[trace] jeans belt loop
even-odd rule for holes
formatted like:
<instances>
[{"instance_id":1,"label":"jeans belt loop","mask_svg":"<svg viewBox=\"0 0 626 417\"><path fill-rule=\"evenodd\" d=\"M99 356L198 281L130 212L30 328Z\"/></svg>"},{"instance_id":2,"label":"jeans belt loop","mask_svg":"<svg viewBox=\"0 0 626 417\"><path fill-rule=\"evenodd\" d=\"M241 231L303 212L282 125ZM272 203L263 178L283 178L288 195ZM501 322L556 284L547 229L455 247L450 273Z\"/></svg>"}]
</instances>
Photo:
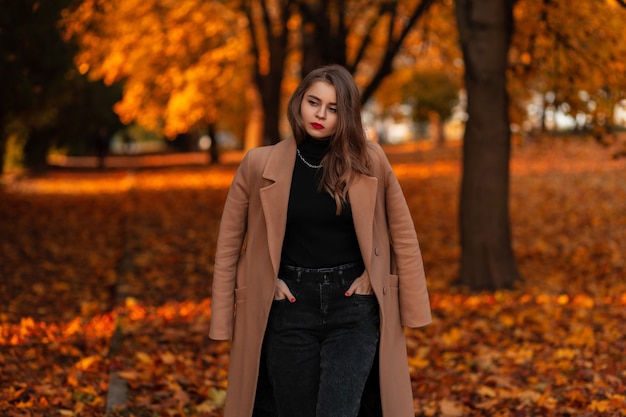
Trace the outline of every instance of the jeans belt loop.
<instances>
[{"instance_id":1,"label":"jeans belt loop","mask_svg":"<svg viewBox=\"0 0 626 417\"><path fill-rule=\"evenodd\" d=\"M279 272L279 277L284 278L289 280L317 282L329 282L340 281L349 272L354 273L356 278L364 269L362 262L356 262L328 268L306 268L287 265L282 265Z\"/></svg>"}]
</instances>

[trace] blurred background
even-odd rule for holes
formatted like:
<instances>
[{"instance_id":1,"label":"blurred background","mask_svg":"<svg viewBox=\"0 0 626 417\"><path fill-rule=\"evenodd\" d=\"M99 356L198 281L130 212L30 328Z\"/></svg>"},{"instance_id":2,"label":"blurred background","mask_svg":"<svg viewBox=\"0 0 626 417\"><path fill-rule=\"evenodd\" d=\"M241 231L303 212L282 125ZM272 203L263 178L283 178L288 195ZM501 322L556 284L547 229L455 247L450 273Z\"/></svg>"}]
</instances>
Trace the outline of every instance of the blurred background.
<instances>
[{"instance_id":1,"label":"blurred background","mask_svg":"<svg viewBox=\"0 0 626 417\"><path fill-rule=\"evenodd\" d=\"M0 119L0 167L4 173L22 169L43 170L50 164L104 164L103 156L184 152L208 152L210 161L217 162L221 151L274 143L290 134L284 116L284 104L302 76L316 66L332 62L345 65L354 75L363 93L364 115L371 139L392 144L423 140L445 141L461 139L467 117L463 72L465 68L452 0L361 1L357 0L334 2L261 0L253 1L62 0L53 2L30 0L2 0L0 43L3 53ZM507 86L510 102L510 127L516 138L527 140L539 134L591 134L601 141L611 141L606 135L626 127L624 7L615 0L587 1L574 4L535 0L514 1L514 22L499 35L511 38L507 64ZM76 156L90 156L98 159L67 159Z\"/></svg>"}]
</instances>

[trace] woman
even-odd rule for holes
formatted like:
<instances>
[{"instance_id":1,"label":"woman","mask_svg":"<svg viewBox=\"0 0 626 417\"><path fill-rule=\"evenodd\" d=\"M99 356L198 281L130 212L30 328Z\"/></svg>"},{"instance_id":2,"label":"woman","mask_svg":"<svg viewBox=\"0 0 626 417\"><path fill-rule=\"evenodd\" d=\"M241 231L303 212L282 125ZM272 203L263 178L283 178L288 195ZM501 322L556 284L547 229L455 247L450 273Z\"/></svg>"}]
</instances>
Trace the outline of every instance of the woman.
<instances>
[{"instance_id":1,"label":"woman","mask_svg":"<svg viewBox=\"0 0 626 417\"><path fill-rule=\"evenodd\" d=\"M359 91L349 71L334 64L314 70L303 79L288 103L288 117L294 136L275 145L252 150L244 157L229 191L221 223L213 277L211 339L232 341L225 417L273 416L284 417L355 417L359 415L382 415L386 417L414 417L405 335L402 326L421 327L432 321L420 250L411 216L398 182L381 147L366 140L361 120Z\"/></svg>"}]
</instances>

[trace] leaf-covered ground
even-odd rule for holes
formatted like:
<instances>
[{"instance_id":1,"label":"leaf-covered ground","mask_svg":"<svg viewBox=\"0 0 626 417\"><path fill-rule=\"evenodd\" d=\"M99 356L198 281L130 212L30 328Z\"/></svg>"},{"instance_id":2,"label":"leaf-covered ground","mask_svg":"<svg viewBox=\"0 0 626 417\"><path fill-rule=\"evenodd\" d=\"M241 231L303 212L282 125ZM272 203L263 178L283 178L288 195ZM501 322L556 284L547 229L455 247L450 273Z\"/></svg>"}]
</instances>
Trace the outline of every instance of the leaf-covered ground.
<instances>
[{"instance_id":1,"label":"leaf-covered ground","mask_svg":"<svg viewBox=\"0 0 626 417\"><path fill-rule=\"evenodd\" d=\"M102 416L115 398L109 389L127 386L127 403L111 412L111 416L220 416L226 385L228 344L211 342L207 337L210 314L210 281L219 217L235 165L219 167L170 168L157 170L54 172L45 177L13 181L0 192L0 416ZM435 322L423 329L407 331L416 416L626 416L626 159L613 159L610 152L590 141L553 139L515 146L512 159L511 212L515 252L524 280L516 290L473 294L450 285L458 268L457 210L460 167L459 145L437 150L423 144L386 148L412 210L425 261Z\"/></svg>"}]
</instances>

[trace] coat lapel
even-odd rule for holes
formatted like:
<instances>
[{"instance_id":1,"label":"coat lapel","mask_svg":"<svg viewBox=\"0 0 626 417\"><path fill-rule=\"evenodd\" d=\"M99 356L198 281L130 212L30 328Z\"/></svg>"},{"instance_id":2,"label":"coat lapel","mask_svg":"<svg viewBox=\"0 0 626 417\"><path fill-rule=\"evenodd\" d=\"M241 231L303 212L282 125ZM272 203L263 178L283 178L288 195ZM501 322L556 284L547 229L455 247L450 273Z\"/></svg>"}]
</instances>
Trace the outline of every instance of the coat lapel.
<instances>
[{"instance_id":1,"label":"coat lapel","mask_svg":"<svg viewBox=\"0 0 626 417\"><path fill-rule=\"evenodd\" d=\"M264 179L270 181L269 185L260 189L260 197L266 222L269 252L275 275L277 277L286 225L288 203L295 160L296 142L292 139L287 139L275 145L269 157L262 175Z\"/></svg>"},{"instance_id":2,"label":"coat lapel","mask_svg":"<svg viewBox=\"0 0 626 417\"><path fill-rule=\"evenodd\" d=\"M351 206L354 225L362 256L367 268L371 262L373 239L373 234L374 214L376 201L378 178L358 174L357 178L351 186L348 192Z\"/></svg>"}]
</instances>

